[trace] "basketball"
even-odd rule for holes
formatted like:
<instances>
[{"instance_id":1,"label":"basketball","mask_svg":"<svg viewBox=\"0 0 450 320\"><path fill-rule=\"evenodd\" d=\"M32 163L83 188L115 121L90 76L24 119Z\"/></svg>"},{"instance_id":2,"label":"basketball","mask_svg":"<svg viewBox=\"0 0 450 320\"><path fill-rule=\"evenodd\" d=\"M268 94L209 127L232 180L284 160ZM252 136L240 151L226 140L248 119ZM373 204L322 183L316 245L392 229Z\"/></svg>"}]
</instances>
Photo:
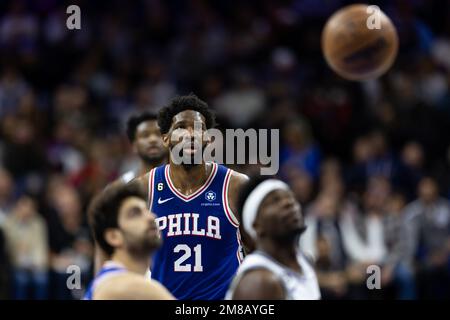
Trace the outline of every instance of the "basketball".
<instances>
[{"instance_id":1,"label":"basketball","mask_svg":"<svg viewBox=\"0 0 450 320\"><path fill-rule=\"evenodd\" d=\"M373 7L363 4L353 4L345 7L335 12L328 20L322 32L322 48L324 56L329 66L339 75L348 80L362 81L379 77L385 73L392 65L395 60L398 49L398 39L396 30L390 19L377 7Z\"/></svg>"}]
</instances>

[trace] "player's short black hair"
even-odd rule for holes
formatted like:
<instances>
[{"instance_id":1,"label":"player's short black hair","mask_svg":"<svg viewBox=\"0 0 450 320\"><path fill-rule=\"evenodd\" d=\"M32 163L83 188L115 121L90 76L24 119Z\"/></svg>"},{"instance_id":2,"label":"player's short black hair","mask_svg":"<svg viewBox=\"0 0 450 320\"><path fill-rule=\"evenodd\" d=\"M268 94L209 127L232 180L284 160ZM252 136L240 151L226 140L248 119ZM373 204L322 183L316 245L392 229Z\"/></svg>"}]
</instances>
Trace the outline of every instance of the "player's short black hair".
<instances>
[{"instance_id":1,"label":"player's short black hair","mask_svg":"<svg viewBox=\"0 0 450 320\"><path fill-rule=\"evenodd\" d=\"M146 201L146 193L138 183L123 184L115 184L105 189L94 197L89 206L88 211L88 216L89 222L94 238L102 249L109 255L113 254L114 249L105 239L105 231L110 228L118 228L118 222L119 210L124 200L130 197L139 197Z\"/></svg>"},{"instance_id":2,"label":"player's short black hair","mask_svg":"<svg viewBox=\"0 0 450 320\"><path fill-rule=\"evenodd\" d=\"M136 115L133 115L129 118L127 122L126 133L128 138L131 143L133 143L136 137L136 130L139 125L143 122L148 121L157 120L157 115L156 113L148 112L144 112Z\"/></svg>"},{"instance_id":3,"label":"player's short black hair","mask_svg":"<svg viewBox=\"0 0 450 320\"><path fill-rule=\"evenodd\" d=\"M178 96L172 99L170 103L159 111L158 118L158 124L160 128L162 135L168 132L172 123L173 117L179 113L186 110L191 110L196 111L200 113L204 116L206 124L206 128L209 129L215 127L216 125L215 115L211 109L209 108L207 103L198 98L195 94L191 93L191 94L183 96Z\"/></svg>"}]
</instances>

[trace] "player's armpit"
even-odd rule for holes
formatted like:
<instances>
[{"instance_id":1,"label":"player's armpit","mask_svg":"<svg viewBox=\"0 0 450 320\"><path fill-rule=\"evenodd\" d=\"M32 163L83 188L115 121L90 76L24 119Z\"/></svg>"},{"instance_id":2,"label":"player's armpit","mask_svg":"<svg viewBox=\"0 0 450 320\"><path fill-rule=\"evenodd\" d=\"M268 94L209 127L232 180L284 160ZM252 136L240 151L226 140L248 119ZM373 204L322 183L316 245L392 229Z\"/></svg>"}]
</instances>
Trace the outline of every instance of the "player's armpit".
<instances>
[{"instance_id":1,"label":"player's armpit","mask_svg":"<svg viewBox=\"0 0 450 320\"><path fill-rule=\"evenodd\" d=\"M95 292L94 297L95 300L174 300L175 298L160 284L153 280L149 281L142 276L129 273L130 274L119 275L112 278L98 286Z\"/></svg>"},{"instance_id":2,"label":"player's armpit","mask_svg":"<svg viewBox=\"0 0 450 320\"><path fill-rule=\"evenodd\" d=\"M240 280L236 288L232 297L233 300L280 300L285 299L285 294L284 289L279 279L270 271L263 269L257 269L246 272Z\"/></svg>"}]
</instances>

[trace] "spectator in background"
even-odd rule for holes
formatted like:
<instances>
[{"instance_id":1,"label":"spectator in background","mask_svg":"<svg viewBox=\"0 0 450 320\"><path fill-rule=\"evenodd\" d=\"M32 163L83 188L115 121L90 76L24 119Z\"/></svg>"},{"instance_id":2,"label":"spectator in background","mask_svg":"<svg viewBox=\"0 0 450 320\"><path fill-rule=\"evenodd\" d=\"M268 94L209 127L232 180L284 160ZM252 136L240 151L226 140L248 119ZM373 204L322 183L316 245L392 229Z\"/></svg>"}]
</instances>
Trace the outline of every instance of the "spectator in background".
<instances>
[{"instance_id":1,"label":"spectator in background","mask_svg":"<svg viewBox=\"0 0 450 320\"><path fill-rule=\"evenodd\" d=\"M252 125L266 109L266 98L263 90L256 86L252 77L249 73L243 70L239 70L234 74L236 86L221 96L217 98L214 106L218 113L218 115L223 117L231 127L239 127L246 128Z\"/></svg>"},{"instance_id":2,"label":"spectator in background","mask_svg":"<svg viewBox=\"0 0 450 320\"><path fill-rule=\"evenodd\" d=\"M318 176L321 157L320 150L313 140L310 126L306 121L297 118L288 122L283 128L282 134L283 146L280 151L281 176L285 177L290 167L295 167L306 172L315 180Z\"/></svg>"},{"instance_id":3,"label":"spectator in background","mask_svg":"<svg viewBox=\"0 0 450 320\"><path fill-rule=\"evenodd\" d=\"M312 200L314 196L314 181L310 174L304 170L298 168L294 166L286 166L284 169L286 182L288 183L298 202L305 208L309 205Z\"/></svg>"},{"instance_id":4,"label":"spectator in background","mask_svg":"<svg viewBox=\"0 0 450 320\"><path fill-rule=\"evenodd\" d=\"M16 180L16 186L19 192L29 190L30 186L30 178L35 177L41 180L45 173L46 163L42 149L37 138L36 125L25 118L12 117L10 122L4 125L5 141L3 149L3 165L13 176Z\"/></svg>"},{"instance_id":5,"label":"spectator in background","mask_svg":"<svg viewBox=\"0 0 450 320\"><path fill-rule=\"evenodd\" d=\"M341 299L347 296L348 287L346 272L347 260L343 246L342 237L339 222L340 213L344 210L351 210L351 203L345 197L344 188L339 165L336 159L327 159L322 163L320 181L320 193L314 201L306 210L305 224L308 226L300 241L300 245L303 251L315 259L316 263L316 270L322 295L324 299Z\"/></svg>"},{"instance_id":6,"label":"spectator in background","mask_svg":"<svg viewBox=\"0 0 450 320\"><path fill-rule=\"evenodd\" d=\"M52 140L48 143L46 152L49 163L52 169L60 172L69 176L75 174L80 171L85 163L85 158L80 150L75 145L76 138L74 137L80 133L77 127L72 122L64 120L61 120L55 123L52 136Z\"/></svg>"},{"instance_id":7,"label":"spectator in background","mask_svg":"<svg viewBox=\"0 0 450 320\"><path fill-rule=\"evenodd\" d=\"M381 266L387 254L387 250L384 237L383 220L383 206L386 202L391 188L389 181L383 177L372 177L369 181L365 192L362 197L362 204L360 210L348 210L341 212L339 224L341 229L344 248L350 262L348 273L352 289L351 298L369 298L366 286L366 270L368 266L373 264Z\"/></svg>"},{"instance_id":8,"label":"spectator in background","mask_svg":"<svg viewBox=\"0 0 450 320\"><path fill-rule=\"evenodd\" d=\"M429 177L425 177L420 180L418 187L418 199L407 205L405 209L405 224L407 232L408 248L407 252L410 263L416 266L418 274L418 289L422 297L429 298L450 298L450 206L448 200L439 196L438 186L434 178Z\"/></svg>"},{"instance_id":9,"label":"spectator in background","mask_svg":"<svg viewBox=\"0 0 450 320\"><path fill-rule=\"evenodd\" d=\"M366 174L366 168L368 164L374 157L374 150L372 142L367 135L363 135L356 138L353 144L352 149L353 162L348 171L346 177L347 183L350 189L357 192L363 192L366 184L367 175Z\"/></svg>"},{"instance_id":10,"label":"spectator in background","mask_svg":"<svg viewBox=\"0 0 450 320\"><path fill-rule=\"evenodd\" d=\"M0 118L1 118L16 111L16 108L22 96L26 94L28 90L28 86L22 77L18 70L11 66L5 66L2 71L3 71L0 80Z\"/></svg>"},{"instance_id":11,"label":"spectator in background","mask_svg":"<svg viewBox=\"0 0 450 320\"><path fill-rule=\"evenodd\" d=\"M424 174L424 160L425 162L424 151L422 145L414 141L409 141L403 148L401 152L402 174L401 176L400 187L407 192L407 199L412 200L416 192L417 186L420 180Z\"/></svg>"},{"instance_id":12,"label":"spectator in background","mask_svg":"<svg viewBox=\"0 0 450 320\"><path fill-rule=\"evenodd\" d=\"M85 146L87 154L86 161L81 169L70 177L70 181L73 186L77 188L83 198L87 198L91 195L103 189L106 185L114 180L117 176L118 162L120 158L114 155L117 144L113 143L117 141L112 137L102 139L98 138L92 140L86 143Z\"/></svg>"},{"instance_id":13,"label":"spectator in background","mask_svg":"<svg viewBox=\"0 0 450 320\"><path fill-rule=\"evenodd\" d=\"M0 167L0 227L10 211L12 206L13 187L14 187L13 181L11 176L8 171Z\"/></svg>"},{"instance_id":14,"label":"spectator in background","mask_svg":"<svg viewBox=\"0 0 450 320\"><path fill-rule=\"evenodd\" d=\"M59 299L66 299L81 298L83 293L78 290L69 291L66 285L68 275L67 268L72 265L78 266L81 271L82 280L88 279L91 271L93 249L88 229L83 219L82 206L80 198L75 189L66 184L63 180L54 179L50 185L48 191L49 207L49 234L51 257L50 261L51 267L54 292L54 298Z\"/></svg>"},{"instance_id":15,"label":"spectator in background","mask_svg":"<svg viewBox=\"0 0 450 320\"><path fill-rule=\"evenodd\" d=\"M390 194L384 209L383 221L385 242L387 250L387 254L383 262L383 266L381 276L381 285L383 289L387 286L392 286L395 291L395 298L402 300L417 299L416 290L415 278L412 266L408 263L406 254L408 245L407 241L404 214L403 210L406 204L406 198L401 192L394 192Z\"/></svg>"},{"instance_id":16,"label":"spectator in background","mask_svg":"<svg viewBox=\"0 0 450 320\"><path fill-rule=\"evenodd\" d=\"M398 171L398 165L392 151L388 145L388 140L386 135L383 131L379 130L374 130L368 136L371 141L372 146L374 154L372 159L367 163L366 170L366 178L368 179L374 176L381 176L387 178L391 182L396 182Z\"/></svg>"},{"instance_id":17,"label":"spectator in background","mask_svg":"<svg viewBox=\"0 0 450 320\"><path fill-rule=\"evenodd\" d=\"M7 241L7 247L12 259L14 299L48 299L48 254L47 227L45 221L37 211L35 203L33 199L27 196L22 196L18 200L11 213L6 220L3 226ZM29 289L33 289L33 294L29 294Z\"/></svg>"},{"instance_id":18,"label":"spectator in background","mask_svg":"<svg viewBox=\"0 0 450 320\"><path fill-rule=\"evenodd\" d=\"M305 225L308 227L300 241L300 247L304 253L314 258L315 262L316 271L322 295L324 299L334 299L345 298L347 291L347 278L345 273L346 263L346 259L343 248L341 232L338 224L339 208L339 200L337 196L333 194L321 193L313 203L306 211Z\"/></svg>"}]
</instances>

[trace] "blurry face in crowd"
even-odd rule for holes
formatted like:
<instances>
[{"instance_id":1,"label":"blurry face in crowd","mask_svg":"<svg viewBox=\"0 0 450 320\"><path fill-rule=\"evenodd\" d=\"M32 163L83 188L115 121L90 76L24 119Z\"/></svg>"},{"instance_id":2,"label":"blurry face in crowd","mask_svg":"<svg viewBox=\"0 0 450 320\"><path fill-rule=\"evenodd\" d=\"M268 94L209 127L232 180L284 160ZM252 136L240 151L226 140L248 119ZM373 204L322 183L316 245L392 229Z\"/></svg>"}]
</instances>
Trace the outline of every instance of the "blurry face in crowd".
<instances>
[{"instance_id":1,"label":"blurry face in crowd","mask_svg":"<svg viewBox=\"0 0 450 320\"><path fill-rule=\"evenodd\" d=\"M23 197L22 197L18 200L14 209L14 212L15 216L21 220L26 220L34 216L36 212L36 208L35 203L31 198L25 196Z\"/></svg>"},{"instance_id":2,"label":"blurry face in crowd","mask_svg":"<svg viewBox=\"0 0 450 320\"><path fill-rule=\"evenodd\" d=\"M148 120L150 121L145 121L139 124L136 129L135 141L133 143L134 150L138 154L140 158L150 163L160 161L165 157L167 152L163 144L162 136L156 120Z\"/></svg>"},{"instance_id":3,"label":"blurry face in crowd","mask_svg":"<svg viewBox=\"0 0 450 320\"><path fill-rule=\"evenodd\" d=\"M123 201L119 209L118 220L118 229L114 229L107 231L106 238L111 245L116 248L124 249L131 254L137 256L143 256L147 255L160 246L161 242L160 234L155 221L155 215L147 210L146 202L142 199L137 197L129 197Z\"/></svg>"},{"instance_id":4,"label":"blurry face in crowd","mask_svg":"<svg viewBox=\"0 0 450 320\"><path fill-rule=\"evenodd\" d=\"M301 123L288 123L284 129L284 133L283 136L284 140L290 147L297 148L301 148L305 146L307 144L308 140L308 134L307 129L303 127Z\"/></svg>"},{"instance_id":5,"label":"blurry face in crowd","mask_svg":"<svg viewBox=\"0 0 450 320\"><path fill-rule=\"evenodd\" d=\"M400 213L401 211L404 207L406 203L404 196L401 194L395 193L390 196L387 204L387 208L390 213Z\"/></svg>"},{"instance_id":6,"label":"blurry face in crowd","mask_svg":"<svg viewBox=\"0 0 450 320\"><path fill-rule=\"evenodd\" d=\"M344 194L344 184L342 179L340 166L338 162L334 159L327 159L321 167L320 188L323 192L335 195L335 196L340 197Z\"/></svg>"},{"instance_id":7,"label":"blurry face in crowd","mask_svg":"<svg viewBox=\"0 0 450 320\"><path fill-rule=\"evenodd\" d=\"M199 112L191 110L186 110L177 114L173 117L172 124L168 133L163 136L165 146L171 150L179 143L183 143L182 154L183 157L191 157L191 163L194 163L193 159L198 152L202 152L208 142L204 137L207 129L206 124L205 117ZM200 130L194 131L195 123L202 128Z\"/></svg>"},{"instance_id":8,"label":"blurry face in crowd","mask_svg":"<svg viewBox=\"0 0 450 320\"><path fill-rule=\"evenodd\" d=\"M383 210L387 202L390 193L391 187L390 182L386 178L382 177L372 177L368 183L367 189L364 195L364 203L366 210L376 210L374 211Z\"/></svg>"},{"instance_id":9,"label":"blurry face in crowd","mask_svg":"<svg viewBox=\"0 0 450 320\"><path fill-rule=\"evenodd\" d=\"M313 191L313 180L311 176L306 172L295 167L285 167L288 178L289 184L297 200L303 204L307 202L311 198Z\"/></svg>"},{"instance_id":10,"label":"blurry face in crowd","mask_svg":"<svg viewBox=\"0 0 450 320\"><path fill-rule=\"evenodd\" d=\"M414 168L418 168L422 167L423 162L424 158L423 150L421 145L415 142L411 142L406 145L403 150L402 155L402 159L404 163L410 167Z\"/></svg>"},{"instance_id":11,"label":"blurry face in crowd","mask_svg":"<svg viewBox=\"0 0 450 320\"><path fill-rule=\"evenodd\" d=\"M371 134L370 139L372 142L373 147L376 155L382 155L386 150L386 139L384 135L380 132L375 132Z\"/></svg>"},{"instance_id":12,"label":"blurry face in crowd","mask_svg":"<svg viewBox=\"0 0 450 320\"><path fill-rule=\"evenodd\" d=\"M317 214L321 217L326 218L330 218L334 217L337 213L338 207L338 200L337 196L333 193L328 192L324 192L318 197L317 206Z\"/></svg>"},{"instance_id":13,"label":"blurry face in crowd","mask_svg":"<svg viewBox=\"0 0 450 320\"><path fill-rule=\"evenodd\" d=\"M302 233L305 229L303 216L301 212L301 208L294 195L291 190L274 190L265 197L260 206L254 225L258 238L269 238L277 240L291 240Z\"/></svg>"},{"instance_id":14,"label":"blurry face in crowd","mask_svg":"<svg viewBox=\"0 0 450 320\"><path fill-rule=\"evenodd\" d=\"M364 137L360 137L355 143L353 147L353 156L356 163L363 163L371 159L374 153L373 146L371 142L368 138Z\"/></svg>"},{"instance_id":15,"label":"blurry face in crowd","mask_svg":"<svg viewBox=\"0 0 450 320\"><path fill-rule=\"evenodd\" d=\"M6 171L1 169L0 170L0 200L3 199L7 199L11 196L13 187L13 183L11 175Z\"/></svg>"},{"instance_id":16,"label":"blurry face in crowd","mask_svg":"<svg viewBox=\"0 0 450 320\"><path fill-rule=\"evenodd\" d=\"M436 183L433 179L429 178L425 178L421 180L419 184L418 189L419 196L423 201L428 202L434 201L438 195L438 188Z\"/></svg>"}]
</instances>

